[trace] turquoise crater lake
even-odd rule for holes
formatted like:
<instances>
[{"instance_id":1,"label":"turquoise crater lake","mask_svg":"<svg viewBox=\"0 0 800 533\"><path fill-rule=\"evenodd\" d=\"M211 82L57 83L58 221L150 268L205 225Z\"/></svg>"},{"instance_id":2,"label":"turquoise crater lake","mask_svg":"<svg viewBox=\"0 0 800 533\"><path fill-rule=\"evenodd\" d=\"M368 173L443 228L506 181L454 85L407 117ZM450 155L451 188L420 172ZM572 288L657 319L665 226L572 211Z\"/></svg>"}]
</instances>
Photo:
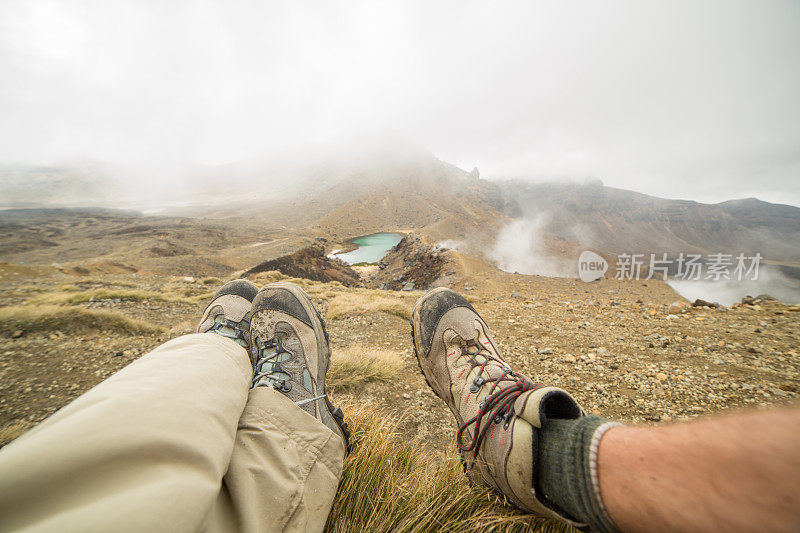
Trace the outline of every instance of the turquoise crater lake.
<instances>
[{"instance_id":1,"label":"turquoise crater lake","mask_svg":"<svg viewBox=\"0 0 800 533\"><path fill-rule=\"evenodd\" d=\"M333 256L351 265L361 263L376 263L389 252L388 251L402 240L403 235L396 233L377 233L352 239L348 242L358 245L358 248L349 252L336 254Z\"/></svg>"}]
</instances>

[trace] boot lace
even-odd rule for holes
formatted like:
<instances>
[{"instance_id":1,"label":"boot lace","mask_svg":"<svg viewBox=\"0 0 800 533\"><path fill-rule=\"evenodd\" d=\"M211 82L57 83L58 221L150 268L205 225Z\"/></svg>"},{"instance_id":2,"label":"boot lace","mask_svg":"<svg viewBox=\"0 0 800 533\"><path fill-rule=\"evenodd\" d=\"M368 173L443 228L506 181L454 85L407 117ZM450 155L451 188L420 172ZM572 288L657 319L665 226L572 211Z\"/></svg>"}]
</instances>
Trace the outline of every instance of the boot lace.
<instances>
[{"instance_id":1,"label":"boot lace","mask_svg":"<svg viewBox=\"0 0 800 533\"><path fill-rule=\"evenodd\" d=\"M286 394L292 389L291 376L286 369L281 367L281 363L287 361L292 358L292 354L283 348L280 337L276 335L273 339L267 342L262 341L261 337L256 337L255 341L258 355L252 386L251 388L262 386L268 386L282 393Z\"/></svg>"},{"instance_id":2,"label":"boot lace","mask_svg":"<svg viewBox=\"0 0 800 533\"><path fill-rule=\"evenodd\" d=\"M476 395L485 384L492 383L489 393L480 404L478 414L459 427L457 435L457 447L463 452L473 452L473 457L477 457L483 442L492 423L497 424L504 423L503 428L507 429L514 415L514 403L522 393L543 387L534 383L524 376L512 370L502 361L474 340L469 340L462 347L462 355L469 355L470 372L477 367L481 367L478 375L470 386L470 392ZM499 377L484 379L483 373L489 363L498 366L504 371ZM474 425L472 441L465 442L465 432ZM484 357L482 362L477 360L478 355Z\"/></svg>"},{"instance_id":3,"label":"boot lace","mask_svg":"<svg viewBox=\"0 0 800 533\"><path fill-rule=\"evenodd\" d=\"M247 320L243 320L239 322L235 322L220 314L214 317L214 323L209 329L209 331L230 339L247 349L248 348L247 333L249 330L249 324Z\"/></svg>"}]
</instances>

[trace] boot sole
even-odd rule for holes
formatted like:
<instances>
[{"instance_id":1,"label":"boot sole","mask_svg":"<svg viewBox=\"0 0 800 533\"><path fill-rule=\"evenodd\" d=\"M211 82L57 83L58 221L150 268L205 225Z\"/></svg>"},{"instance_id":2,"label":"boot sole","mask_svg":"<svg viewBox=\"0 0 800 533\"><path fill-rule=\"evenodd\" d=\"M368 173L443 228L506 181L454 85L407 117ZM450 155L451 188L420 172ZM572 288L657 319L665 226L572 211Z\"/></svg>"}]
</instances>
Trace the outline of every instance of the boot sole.
<instances>
[{"instance_id":1,"label":"boot sole","mask_svg":"<svg viewBox=\"0 0 800 533\"><path fill-rule=\"evenodd\" d=\"M427 376L423 370L420 361L420 352L422 351L422 347L417 346L416 324L420 321L420 311L423 304L429 298L438 293L451 290L445 287L440 287L431 290L417 300L413 309L411 320L411 329L412 343L414 350L414 355L421 373L423 376L426 382L436 396L443 400L447 405L447 401L443 398L439 394L429 381Z\"/></svg>"},{"instance_id":2,"label":"boot sole","mask_svg":"<svg viewBox=\"0 0 800 533\"><path fill-rule=\"evenodd\" d=\"M328 334L325 321L308 295L297 285L287 282L273 282L263 288L268 288L272 287L285 289L292 293L301 303L312 322L312 328L315 333L318 346L318 370L317 383L323 383L321 394L325 394L324 402L317 402L317 406L323 418L327 418L335 423L345 444L347 454L351 452L350 436L351 434L341 409L334 406L327 396L326 374L329 368L331 353ZM324 361L324 365L320 364Z\"/></svg>"}]
</instances>

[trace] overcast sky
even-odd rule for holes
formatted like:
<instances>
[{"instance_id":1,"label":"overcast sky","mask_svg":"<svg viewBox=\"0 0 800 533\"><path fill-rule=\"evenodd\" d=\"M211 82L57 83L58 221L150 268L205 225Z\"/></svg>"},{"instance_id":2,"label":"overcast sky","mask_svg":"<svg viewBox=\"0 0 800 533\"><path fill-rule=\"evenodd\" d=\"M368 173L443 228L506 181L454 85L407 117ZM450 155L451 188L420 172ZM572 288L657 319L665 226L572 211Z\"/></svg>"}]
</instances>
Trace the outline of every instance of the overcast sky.
<instances>
[{"instance_id":1,"label":"overcast sky","mask_svg":"<svg viewBox=\"0 0 800 533\"><path fill-rule=\"evenodd\" d=\"M308 154L338 148L355 151L380 139L418 144L445 160L469 170L476 164L484 177L598 177L609 185L665 196L711 201L747 196L800 205L800 1L577 1L563 2L377 1L319 2L115 0L1 0L0 5L0 162L47 164L101 163L145 184L183 180L188 167Z\"/></svg>"}]
</instances>

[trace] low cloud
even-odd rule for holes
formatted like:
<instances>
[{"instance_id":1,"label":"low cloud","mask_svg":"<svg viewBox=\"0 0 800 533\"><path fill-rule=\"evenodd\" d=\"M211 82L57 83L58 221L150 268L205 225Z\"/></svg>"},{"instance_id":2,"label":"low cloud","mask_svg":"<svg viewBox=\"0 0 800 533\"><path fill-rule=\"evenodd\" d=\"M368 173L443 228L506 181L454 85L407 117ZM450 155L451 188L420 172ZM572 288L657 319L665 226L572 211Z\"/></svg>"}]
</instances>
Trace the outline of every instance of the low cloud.
<instances>
[{"instance_id":1,"label":"low cloud","mask_svg":"<svg viewBox=\"0 0 800 533\"><path fill-rule=\"evenodd\" d=\"M728 306L746 296L757 296L763 294L768 294L788 304L800 304L800 280L790 278L777 269L768 265L762 265L757 280L721 280L717 281L707 280L671 280L667 282L675 291L688 300L702 299L711 302L717 302L723 305Z\"/></svg>"}]
</instances>

